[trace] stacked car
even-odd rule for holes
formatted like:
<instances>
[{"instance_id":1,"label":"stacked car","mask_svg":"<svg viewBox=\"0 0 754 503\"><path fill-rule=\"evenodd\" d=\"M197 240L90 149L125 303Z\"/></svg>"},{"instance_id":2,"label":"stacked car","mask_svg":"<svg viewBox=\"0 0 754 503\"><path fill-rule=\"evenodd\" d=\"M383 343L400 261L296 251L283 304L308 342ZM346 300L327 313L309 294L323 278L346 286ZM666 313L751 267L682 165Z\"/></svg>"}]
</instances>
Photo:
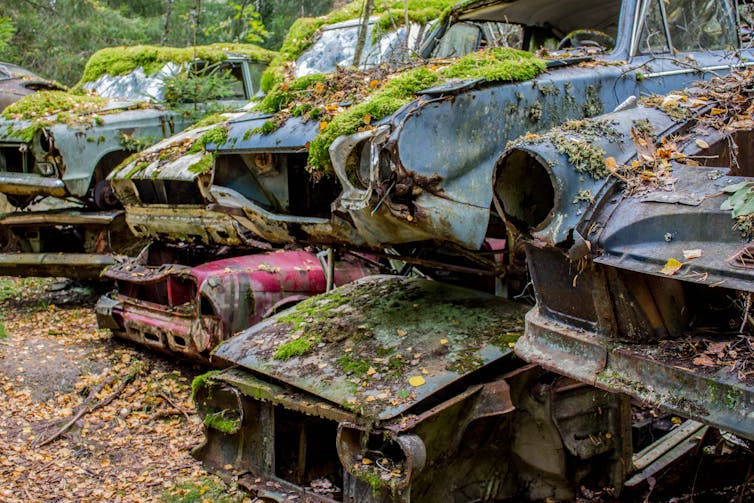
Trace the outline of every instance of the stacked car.
<instances>
[{"instance_id":1,"label":"stacked car","mask_svg":"<svg viewBox=\"0 0 754 503\"><path fill-rule=\"evenodd\" d=\"M470 501L574 499L582 488L602 488L613 496L653 484L677 461L698 455L712 425L726 430L720 440L745 445L754 439L751 248L754 182L749 164L753 112L751 50L744 47L735 2L627 0L606 3L479 0L439 12L433 24L417 11L387 11L368 22L312 23L312 40L291 42L281 53L297 61L274 60L263 78L267 94L250 113L221 119L168 139L123 162L107 176L135 236L153 243L135 258L117 264L105 273L118 287L96 305L99 325L147 346L228 369L198 377L192 388L207 438L194 454L262 499L321 501ZM659 442L632 442L631 397L688 419ZM363 50L333 51L339 40L351 40Z\"/></svg>"}]
</instances>

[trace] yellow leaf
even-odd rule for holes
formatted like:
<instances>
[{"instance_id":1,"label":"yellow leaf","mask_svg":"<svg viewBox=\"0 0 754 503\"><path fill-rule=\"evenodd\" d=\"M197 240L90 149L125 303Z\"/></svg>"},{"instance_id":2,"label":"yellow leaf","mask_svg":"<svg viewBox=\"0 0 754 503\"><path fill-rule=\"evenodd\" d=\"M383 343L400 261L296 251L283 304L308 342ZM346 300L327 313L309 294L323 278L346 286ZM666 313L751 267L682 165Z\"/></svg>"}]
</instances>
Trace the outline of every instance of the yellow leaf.
<instances>
[{"instance_id":1,"label":"yellow leaf","mask_svg":"<svg viewBox=\"0 0 754 503\"><path fill-rule=\"evenodd\" d=\"M396 331L397 335L402 337L407 335L407 331L401 329L397 329Z\"/></svg>"},{"instance_id":2,"label":"yellow leaf","mask_svg":"<svg viewBox=\"0 0 754 503\"><path fill-rule=\"evenodd\" d=\"M701 139L697 139L695 142L698 147L705 149L709 148L709 144L705 141Z\"/></svg>"},{"instance_id":3,"label":"yellow leaf","mask_svg":"<svg viewBox=\"0 0 754 503\"><path fill-rule=\"evenodd\" d=\"M440 339L440 344L445 345L449 344L448 343L448 339L444 338Z\"/></svg>"},{"instance_id":4,"label":"yellow leaf","mask_svg":"<svg viewBox=\"0 0 754 503\"><path fill-rule=\"evenodd\" d=\"M683 267L683 263L674 258L670 258L666 263L660 273L671 276L675 274L679 270Z\"/></svg>"},{"instance_id":5,"label":"yellow leaf","mask_svg":"<svg viewBox=\"0 0 754 503\"><path fill-rule=\"evenodd\" d=\"M713 115L720 115L724 113L725 113L725 111L724 109L716 108L712 108L710 112Z\"/></svg>"},{"instance_id":6,"label":"yellow leaf","mask_svg":"<svg viewBox=\"0 0 754 503\"><path fill-rule=\"evenodd\" d=\"M368 395L366 399L366 402L371 402L375 401L376 397L372 395Z\"/></svg>"},{"instance_id":7,"label":"yellow leaf","mask_svg":"<svg viewBox=\"0 0 754 503\"><path fill-rule=\"evenodd\" d=\"M365 458L362 459L362 464L367 465L373 464L373 461L370 459L365 457Z\"/></svg>"},{"instance_id":8,"label":"yellow leaf","mask_svg":"<svg viewBox=\"0 0 754 503\"><path fill-rule=\"evenodd\" d=\"M613 169L617 168L617 162L615 158L611 156L606 158L605 159L605 164L607 168L612 170Z\"/></svg>"},{"instance_id":9,"label":"yellow leaf","mask_svg":"<svg viewBox=\"0 0 754 503\"><path fill-rule=\"evenodd\" d=\"M363 120L365 124L369 125L371 122L372 118L370 114L365 114L364 118Z\"/></svg>"},{"instance_id":10,"label":"yellow leaf","mask_svg":"<svg viewBox=\"0 0 754 503\"><path fill-rule=\"evenodd\" d=\"M321 94L325 89L325 85L321 82L317 82L314 89L315 93Z\"/></svg>"},{"instance_id":11,"label":"yellow leaf","mask_svg":"<svg viewBox=\"0 0 754 503\"><path fill-rule=\"evenodd\" d=\"M367 370L367 375L370 376L375 374L376 373L376 369L375 371L374 367L369 367L368 372Z\"/></svg>"},{"instance_id":12,"label":"yellow leaf","mask_svg":"<svg viewBox=\"0 0 754 503\"><path fill-rule=\"evenodd\" d=\"M379 85L380 81L375 79L373 80L371 80L369 84L370 89L374 89L375 88Z\"/></svg>"},{"instance_id":13,"label":"yellow leaf","mask_svg":"<svg viewBox=\"0 0 754 503\"><path fill-rule=\"evenodd\" d=\"M409 383L411 386L418 387L424 385L426 381L425 381L424 377L420 376L413 376L409 378Z\"/></svg>"},{"instance_id":14,"label":"yellow leaf","mask_svg":"<svg viewBox=\"0 0 754 503\"><path fill-rule=\"evenodd\" d=\"M323 131L327 129L328 125L328 123L324 121L321 121L319 125L320 129L320 131Z\"/></svg>"}]
</instances>

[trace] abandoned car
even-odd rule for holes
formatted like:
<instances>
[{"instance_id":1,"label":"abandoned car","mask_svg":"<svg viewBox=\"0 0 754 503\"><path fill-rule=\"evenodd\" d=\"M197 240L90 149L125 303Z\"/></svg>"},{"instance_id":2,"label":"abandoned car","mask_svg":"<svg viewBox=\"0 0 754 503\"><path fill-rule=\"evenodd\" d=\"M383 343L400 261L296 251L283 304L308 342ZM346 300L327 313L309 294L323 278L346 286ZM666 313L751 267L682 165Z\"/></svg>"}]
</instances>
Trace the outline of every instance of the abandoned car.
<instances>
[{"instance_id":1,"label":"abandoned car","mask_svg":"<svg viewBox=\"0 0 754 503\"><path fill-rule=\"evenodd\" d=\"M111 176L128 215L137 201L133 191L123 190L119 180L138 191L139 196L153 202L158 211L138 224L139 235L159 240L160 246L148 246L138 258L113 265L103 276L117 281L118 293L102 300L97 309L102 327L116 327L116 334L125 334L122 321L112 322L114 312L131 312L143 301L154 303L150 289L142 288L143 284L164 284L166 270L186 272L189 266L200 264L197 274L206 268L221 269L230 256L271 250L274 246L251 235L240 226L228 235L214 223L213 212L203 212L201 207L183 206L172 212L169 203L175 197L194 200L198 205L203 196L195 190L206 192L211 184L207 169L215 158L202 147L209 142L219 142L217 133L222 132L229 118L225 117L224 122L190 129L147 148L132 163L123 165ZM336 65L344 61L353 61L361 24L355 19L319 27L307 48L295 36L301 33L301 25L319 25L324 19L300 19L291 29L287 43L299 49L299 56L288 62L277 62L278 66L299 75L334 71ZM405 43L416 44L424 30L424 17L440 15L440 8L427 11L427 3L422 3L421 15L411 16L409 26L383 27L380 16L372 16L369 20L359 67L371 67L391 61L405 54ZM235 318L236 303L216 303L212 315L223 320L236 319L235 324L225 324L224 338L260 320L265 310L260 308L254 317ZM359 268L375 272L374 264L363 261L358 268L354 262L336 262L340 277L354 279ZM212 339L212 345L196 352L192 334L180 336L185 345L175 350L181 355L205 353L222 339ZM164 325L146 328L150 319L141 317L140 331L146 333L164 333ZM357 2L331 14L327 19L359 14L352 12ZM199 227L183 226L187 215L196 215L203 221ZM266 263L268 255L244 257L249 264ZM285 277L295 265L291 259L279 274ZM169 349L177 346L161 338L155 341ZM222 241L226 246L217 249L205 245ZM234 276L221 276L212 281L232 281ZM131 308L112 307L115 298L119 299L118 303ZM293 53L284 46L281 52L291 58ZM290 257L300 257L303 252L289 252ZM176 314L176 324L181 325L182 315ZM196 186L193 180L196 175L203 182ZM135 266L140 272L137 277L131 273ZM170 309L165 308L163 318L168 318ZM138 340L150 344L147 338L139 336ZM316 288L309 291L308 295L319 292ZM326 274L335 274L331 267ZM127 316L118 314L119 321Z\"/></svg>"},{"instance_id":2,"label":"abandoned car","mask_svg":"<svg viewBox=\"0 0 754 503\"><path fill-rule=\"evenodd\" d=\"M504 238L504 223L489 210L495 204L492 190L493 168L506 143L528 132L544 131L569 119L596 115L612 110L644 93L665 92L747 63L751 51L741 48L735 3L730 1L706 2L675 0L669 7L656 0L609 2L597 8L589 2L467 2L449 11L434 27L420 53L431 60L394 73L381 68L371 73L336 72L333 77L309 76L280 82L259 105L260 111L231 121L208 147L214 157L201 172L161 170L158 162L132 165L110 177L114 188L127 205L127 223L138 236L157 238L176 226L205 243L223 245L250 239L279 244L301 242L329 245L348 244L377 250L393 246L403 257L412 255L418 244L441 242L468 250L479 250L487 238ZM159 200L160 186L169 184L184 187ZM539 56L509 47L539 52Z\"/></svg>"},{"instance_id":3,"label":"abandoned car","mask_svg":"<svg viewBox=\"0 0 754 503\"><path fill-rule=\"evenodd\" d=\"M64 90L64 87L54 82L42 78L30 71L16 65L0 62L0 111L4 110L7 106L32 93L43 90Z\"/></svg>"},{"instance_id":4,"label":"abandoned car","mask_svg":"<svg viewBox=\"0 0 754 503\"><path fill-rule=\"evenodd\" d=\"M367 278L306 301L235 336L214 349L213 358L235 368L197 379L194 398L205 423L205 441L194 453L208 465L233 475L254 494L282 501L294 494L315 501L467 501L573 499L579 486L612 487L612 497L654 481L676 461L696 451L712 426L725 430L721 443L754 441L751 293L751 220L754 213L754 173L750 165L754 72L747 69L664 96L649 96L625 110L566 123L543 134L531 134L512 142L495 164L494 192L513 239L524 244L536 298L536 306L422 278L387 276ZM641 451L633 443L628 397L690 419ZM747 468L729 467L745 480Z\"/></svg>"},{"instance_id":5,"label":"abandoned car","mask_svg":"<svg viewBox=\"0 0 754 503\"><path fill-rule=\"evenodd\" d=\"M91 89L91 94L75 94L58 91L36 93L5 109L0 124L0 190L16 208L25 209L34 204L30 211L9 213L1 217L3 252L0 256L0 270L4 274L69 275L76 277L97 277L104 264L112 263L109 252L126 252L134 240L123 223L123 215L106 179L112 169L134 152L186 127L202 115L247 104L259 87L260 65L265 65L275 54L255 46L239 44L218 44L213 46L179 49L144 46L101 50L90 58L80 85ZM173 106L167 107L149 100L160 97ZM140 80L141 73L149 73L150 79ZM210 104L208 99L218 100L215 107Z\"/></svg>"},{"instance_id":6,"label":"abandoned car","mask_svg":"<svg viewBox=\"0 0 754 503\"><path fill-rule=\"evenodd\" d=\"M310 296L374 273L378 270L356 256L348 256L334 262L331 269L327 269L314 253L302 250L281 251L226 258L193 266L166 264L156 266L145 262L148 255L154 260L160 254L143 252L142 256L126 265L107 268L103 276L116 282L118 291L100 298L96 308L99 328L111 328L115 334L151 348L207 363L210 351L221 342L236 333ZM332 270L332 279L326 276L328 270Z\"/></svg>"},{"instance_id":7,"label":"abandoned car","mask_svg":"<svg viewBox=\"0 0 754 503\"><path fill-rule=\"evenodd\" d=\"M517 241L526 243L527 261L538 305L526 315L526 335L516 344L516 352L527 361L610 391L624 393L650 404L754 440L754 382L751 295L753 289L751 233L754 168L751 163L754 73L749 70L659 98L648 98L642 106L623 112L608 114L590 123L569 123L545 136L521 140L507 150L498 163L495 190L511 228L517 229Z\"/></svg>"}]
</instances>

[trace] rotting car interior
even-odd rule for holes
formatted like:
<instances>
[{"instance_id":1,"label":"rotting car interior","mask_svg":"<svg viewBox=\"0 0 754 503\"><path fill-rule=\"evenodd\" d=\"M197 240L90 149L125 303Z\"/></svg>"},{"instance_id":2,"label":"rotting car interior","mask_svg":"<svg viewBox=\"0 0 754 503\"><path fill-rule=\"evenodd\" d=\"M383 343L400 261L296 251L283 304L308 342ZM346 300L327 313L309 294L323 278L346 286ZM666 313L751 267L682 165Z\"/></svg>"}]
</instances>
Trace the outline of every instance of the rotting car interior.
<instances>
[{"instance_id":1,"label":"rotting car interior","mask_svg":"<svg viewBox=\"0 0 754 503\"><path fill-rule=\"evenodd\" d=\"M195 75L211 72L225 79L222 98L216 105L238 107L247 103L255 94L261 72L258 66L270 60L274 53L250 45L222 46L196 47L197 54L210 54L218 60L210 68L195 61L174 63L160 60L161 49L171 56L170 48L153 48L142 46L122 50L125 59L135 50L150 54L159 66L147 79L141 79L145 69L137 68L122 75L110 75L101 55L113 50L105 49L90 57L90 65L97 59L99 72L80 84L94 94L37 93L6 109L0 125L0 190L19 211L3 215L0 219L2 230L0 269L3 274L62 275L84 279L97 277L104 266L113 263L112 252L133 253L136 241L125 226L123 212L106 179L111 170L135 151L185 128L200 116L218 110L209 103L182 103L179 97L174 108L167 108L149 99L161 100L165 89ZM150 61L145 56L135 61ZM238 53L225 51L236 48Z\"/></svg>"}]
</instances>

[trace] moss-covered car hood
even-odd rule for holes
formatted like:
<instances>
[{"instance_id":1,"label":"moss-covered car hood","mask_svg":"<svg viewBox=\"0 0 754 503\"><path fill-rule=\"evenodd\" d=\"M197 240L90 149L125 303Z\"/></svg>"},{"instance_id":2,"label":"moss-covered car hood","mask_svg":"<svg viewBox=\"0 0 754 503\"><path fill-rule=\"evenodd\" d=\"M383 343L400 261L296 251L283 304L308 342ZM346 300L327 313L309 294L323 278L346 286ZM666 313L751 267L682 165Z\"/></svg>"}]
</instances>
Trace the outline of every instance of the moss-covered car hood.
<instances>
[{"instance_id":1,"label":"moss-covered car hood","mask_svg":"<svg viewBox=\"0 0 754 503\"><path fill-rule=\"evenodd\" d=\"M471 373L492 364L511 352L515 341L522 333L525 306L494 296L429 280L391 276L377 276L360 280L325 294L304 301L293 308L247 330L219 346L212 357L265 374L279 381L375 419L386 420L400 414L431 395Z\"/></svg>"}]
</instances>

